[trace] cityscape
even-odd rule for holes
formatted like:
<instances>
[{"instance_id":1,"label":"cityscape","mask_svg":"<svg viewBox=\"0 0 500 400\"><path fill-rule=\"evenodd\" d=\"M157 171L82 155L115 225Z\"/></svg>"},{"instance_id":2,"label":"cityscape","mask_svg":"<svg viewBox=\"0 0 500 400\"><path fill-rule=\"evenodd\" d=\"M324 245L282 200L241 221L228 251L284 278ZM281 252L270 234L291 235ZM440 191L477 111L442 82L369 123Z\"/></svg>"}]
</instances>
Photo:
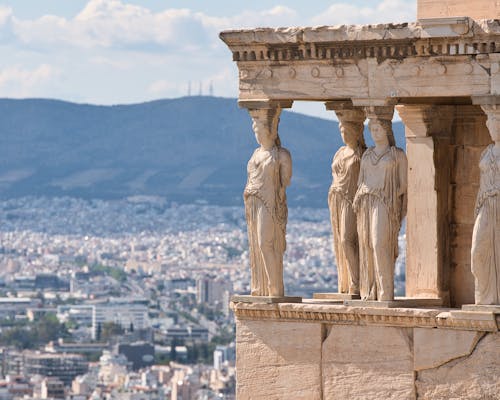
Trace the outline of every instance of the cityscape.
<instances>
[{"instance_id":1,"label":"cityscape","mask_svg":"<svg viewBox=\"0 0 500 400\"><path fill-rule=\"evenodd\" d=\"M26 197L0 201L0 362L1 370L0 399L64 398L77 399L233 399L235 391L235 324L229 305L231 294L248 294L250 279L244 207L214 206L201 201L190 205L172 203L155 196L135 196L120 200L86 200L67 197ZM314 292L337 292L337 281L328 209L290 208L285 259L285 284L287 294L311 298ZM405 237L403 231L400 235L400 253L396 266L396 294L404 294Z\"/></svg>"}]
</instances>

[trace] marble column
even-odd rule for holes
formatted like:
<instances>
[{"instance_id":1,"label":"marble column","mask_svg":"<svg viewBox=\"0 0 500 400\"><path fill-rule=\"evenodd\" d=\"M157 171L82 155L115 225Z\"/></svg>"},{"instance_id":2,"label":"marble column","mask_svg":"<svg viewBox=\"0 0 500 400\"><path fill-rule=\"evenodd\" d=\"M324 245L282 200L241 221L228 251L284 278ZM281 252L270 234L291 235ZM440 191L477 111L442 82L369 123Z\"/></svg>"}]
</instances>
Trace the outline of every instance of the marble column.
<instances>
[{"instance_id":1,"label":"marble column","mask_svg":"<svg viewBox=\"0 0 500 400\"><path fill-rule=\"evenodd\" d=\"M405 126L406 148L408 163L408 179L410 183L408 191L408 206L406 228L406 296L422 298L438 298L443 300L443 304L449 304L449 267L450 263L449 244L449 182L451 159L449 148L455 108L453 106L431 105L397 105L395 106Z\"/></svg>"}]
</instances>

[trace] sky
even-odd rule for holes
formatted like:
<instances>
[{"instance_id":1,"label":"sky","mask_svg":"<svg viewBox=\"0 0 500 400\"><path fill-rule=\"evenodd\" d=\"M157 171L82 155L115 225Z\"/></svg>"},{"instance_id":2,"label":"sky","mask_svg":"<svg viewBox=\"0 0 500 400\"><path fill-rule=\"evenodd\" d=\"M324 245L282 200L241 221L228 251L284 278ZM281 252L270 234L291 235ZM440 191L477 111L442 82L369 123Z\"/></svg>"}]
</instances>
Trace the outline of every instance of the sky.
<instances>
[{"instance_id":1,"label":"sky","mask_svg":"<svg viewBox=\"0 0 500 400\"><path fill-rule=\"evenodd\" d=\"M231 53L218 37L220 30L258 27L334 25L391 22L410 22L416 20L416 0L342 0L338 1L260 0L247 1L227 0L6 0L0 0L0 97L17 98L52 98L90 104L128 104L164 98L174 98L188 95L190 86L192 95L208 94L211 85L215 96L237 97L237 69L231 58ZM323 117L328 115L321 103L296 103L292 110Z\"/></svg>"}]
</instances>

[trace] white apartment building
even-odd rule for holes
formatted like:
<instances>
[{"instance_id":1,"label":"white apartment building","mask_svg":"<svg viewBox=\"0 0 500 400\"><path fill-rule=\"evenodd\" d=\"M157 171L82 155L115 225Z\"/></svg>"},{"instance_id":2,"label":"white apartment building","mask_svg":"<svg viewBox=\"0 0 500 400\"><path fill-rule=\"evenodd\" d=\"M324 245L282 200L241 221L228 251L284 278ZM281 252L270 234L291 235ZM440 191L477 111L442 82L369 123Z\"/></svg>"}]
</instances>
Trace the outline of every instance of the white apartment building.
<instances>
[{"instance_id":1,"label":"white apartment building","mask_svg":"<svg viewBox=\"0 0 500 400\"><path fill-rule=\"evenodd\" d=\"M149 328L148 309L144 304L116 303L106 303L92 306L92 337L95 341L97 337L98 326L111 322L119 325L124 329L129 329L131 325L135 329L139 330Z\"/></svg>"}]
</instances>

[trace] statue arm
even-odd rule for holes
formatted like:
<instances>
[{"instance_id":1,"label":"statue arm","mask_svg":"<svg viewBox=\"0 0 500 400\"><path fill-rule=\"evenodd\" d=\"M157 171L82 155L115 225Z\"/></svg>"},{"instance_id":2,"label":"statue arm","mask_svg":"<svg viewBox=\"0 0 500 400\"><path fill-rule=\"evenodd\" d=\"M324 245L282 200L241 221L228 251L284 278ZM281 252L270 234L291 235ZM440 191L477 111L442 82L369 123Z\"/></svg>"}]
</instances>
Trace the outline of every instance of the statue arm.
<instances>
[{"instance_id":1,"label":"statue arm","mask_svg":"<svg viewBox=\"0 0 500 400\"><path fill-rule=\"evenodd\" d=\"M291 156L288 150L281 148L280 150L280 154L279 158L280 162L280 182L283 189L290 185L292 174L292 161Z\"/></svg>"},{"instance_id":2,"label":"statue arm","mask_svg":"<svg viewBox=\"0 0 500 400\"><path fill-rule=\"evenodd\" d=\"M364 166L363 159L364 157L362 156L359 162L359 172L357 186L359 188L363 182L364 180Z\"/></svg>"},{"instance_id":3,"label":"statue arm","mask_svg":"<svg viewBox=\"0 0 500 400\"><path fill-rule=\"evenodd\" d=\"M408 163L406 155L402 149L398 149L398 161L397 165L398 171L398 194L401 198L401 220L406 216L407 210L407 195L408 177L408 173L407 171L408 167Z\"/></svg>"}]
</instances>

